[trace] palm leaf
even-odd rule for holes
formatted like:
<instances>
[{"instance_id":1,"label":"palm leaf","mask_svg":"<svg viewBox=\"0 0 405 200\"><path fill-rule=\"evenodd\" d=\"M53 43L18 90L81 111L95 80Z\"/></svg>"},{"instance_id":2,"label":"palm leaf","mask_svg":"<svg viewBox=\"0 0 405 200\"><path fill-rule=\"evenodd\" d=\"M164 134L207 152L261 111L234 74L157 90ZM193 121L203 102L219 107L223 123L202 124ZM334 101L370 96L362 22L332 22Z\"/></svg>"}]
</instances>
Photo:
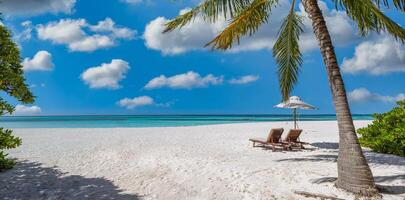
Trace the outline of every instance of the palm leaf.
<instances>
[{"instance_id":1,"label":"palm leaf","mask_svg":"<svg viewBox=\"0 0 405 200\"><path fill-rule=\"evenodd\" d=\"M405 12L405 0L392 0L392 2L391 3L387 0L373 0L375 4L379 7L381 6L379 5L383 5L387 8L390 8L390 4L392 3L393 3L395 7L399 10L403 12Z\"/></svg>"},{"instance_id":2,"label":"palm leaf","mask_svg":"<svg viewBox=\"0 0 405 200\"><path fill-rule=\"evenodd\" d=\"M302 55L299 49L299 37L303 30L302 27L303 26L301 17L296 14L295 12L291 11L284 21L281 27L278 38L273 48L273 55L278 65L278 73L280 89L282 96L283 100L287 100L294 86L297 82L297 79L300 71L300 67L302 64Z\"/></svg>"},{"instance_id":3,"label":"palm leaf","mask_svg":"<svg viewBox=\"0 0 405 200\"><path fill-rule=\"evenodd\" d=\"M193 21L194 18L200 14L204 17L204 19L209 21L214 22L221 16L225 18L233 18L236 12L238 13L250 4L251 0L206 0L200 4L196 7L185 13L177 17L166 24L166 29L162 32L169 32L182 27Z\"/></svg>"},{"instance_id":4,"label":"palm leaf","mask_svg":"<svg viewBox=\"0 0 405 200\"><path fill-rule=\"evenodd\" d=\"M253 0L252 3L243 10L236 14L229 25L216 37L210 42L206 46L212 45L213 48L225 50L231 48L234 42L239 42L241 36L248 35L253 35L258 29L261 25L267 22L271 9L277 2L277 0Z\"/></svg>"},{"instance_id":5,"label":"palm leaf","mask_svg":"<svg viewBox=\"0 0 405 200\"><path fill-rule=\"evenodd\" d=\"M237 12L238 13L244 9L251 4L252 0L207 0L202 4L201 5L201 11L203 14L204 18L205 18L213 22L217 20L219 16L223 16L225 18L233 18Z\"/></svg>"},{"instance_id":6,"label":"palm leaf","mask_svg":"<svg viewBox=\"0 0 405 200\"><path fill-rule=\"evenodd\" d=\"M366 35L370 31L382 32L387 32L394 37L402 41L405 41L405 29L392 20L382 13L376 5L370 0L334 0L335 4L346 9L347 15L357 22L361 35ZM397 3L394 5L399 5L400 7L404 5L404 0L396 0ZM380 0L373 0L379 3L380 3ZM382 0L385 2L387 0Z\"/></svg>"}]
</instances>

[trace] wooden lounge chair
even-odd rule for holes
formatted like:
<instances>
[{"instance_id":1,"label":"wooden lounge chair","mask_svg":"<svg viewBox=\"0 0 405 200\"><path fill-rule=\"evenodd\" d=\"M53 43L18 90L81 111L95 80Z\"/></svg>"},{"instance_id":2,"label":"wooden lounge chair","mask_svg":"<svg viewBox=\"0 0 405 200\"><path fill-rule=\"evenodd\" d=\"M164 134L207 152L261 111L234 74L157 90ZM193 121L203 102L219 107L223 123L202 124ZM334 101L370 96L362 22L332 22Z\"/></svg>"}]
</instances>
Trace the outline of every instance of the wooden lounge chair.
<instances>
[{"instance_id":1,"label":"wooden lounge chair","mask_svg":"<svg viewBox=\"0 0 405 200\"><path fill-rule=\"evenodd\" d=\"M253 147L264 147L266 148L271 147L273 150L274 151L276 147L276 146L280 146L284 147L282 142L281 141L281 137L284 130L283 128L277 128L275 129L271 129L271 130L267 138L268 139L260 138L255 138L249 139L252 143L253 141ZM256 145L256 143L258 143L261 145Z\"/></svg>"},{"instance_id":2,"label":"wooden lounge chair","mask_svg":"<svg viewBox=\"0 0 405 200\"><path fill-rule=\"evenodd\" d=\"M301 129L290 129L286 137L282 142L290 149L294 148L292 147L297 147L301 149L305 149L303 145L308 144L308 143L300 141L299 137L303 130Z\"/></svg>"}]
</instances>

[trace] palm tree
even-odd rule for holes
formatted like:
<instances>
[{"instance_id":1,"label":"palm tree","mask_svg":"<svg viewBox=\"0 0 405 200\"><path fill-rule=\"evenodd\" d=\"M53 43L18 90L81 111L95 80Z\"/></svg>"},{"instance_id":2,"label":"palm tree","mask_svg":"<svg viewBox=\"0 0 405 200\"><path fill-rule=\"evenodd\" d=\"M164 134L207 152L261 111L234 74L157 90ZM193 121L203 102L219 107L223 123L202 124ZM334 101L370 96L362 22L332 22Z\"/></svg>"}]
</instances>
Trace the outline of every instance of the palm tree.
<instances>
[{"instance_id":1,"label":"palm tree","mask_svg":"<svg viewBox=\"0 0 405 200\"><path fill-rule=\"evenodd\" d=\"M300 0L312 23L312 28L317 39L326 69L333 98L338 123L339 133L338 178L336 182L336 186L361 195L376 195L378 192L371 172L358 141L349 106L343 80L340 71L331 38L317 0ZM235 42L239 43L240 37L247 35L252 36L262 24L267 23L272 10L279 4L278 0L205 0L199 5L169 22L164 32L168 32L182 27L193 21L196 16L203 16L206 21L214 22L223 17L230 20L229 24L220 34L207 44L215 49L224 50L230 49ZM278 65L278 75L281 94L284 101L288 98L297 80L302 64L302 58L299 47L299 38L302 31L302 17L295 12L296 0L292 0L290 9L280 29L278 38L273 48L273 55ZM381 7L388 8L392 5L401 12L405 12L405 0L333 0L337 8L343 9L357 24L360 32L363 36L371 31L388 33L400 41L405 42L405 30L399 25L382 13Z\"/></svg>"}]
</instances>

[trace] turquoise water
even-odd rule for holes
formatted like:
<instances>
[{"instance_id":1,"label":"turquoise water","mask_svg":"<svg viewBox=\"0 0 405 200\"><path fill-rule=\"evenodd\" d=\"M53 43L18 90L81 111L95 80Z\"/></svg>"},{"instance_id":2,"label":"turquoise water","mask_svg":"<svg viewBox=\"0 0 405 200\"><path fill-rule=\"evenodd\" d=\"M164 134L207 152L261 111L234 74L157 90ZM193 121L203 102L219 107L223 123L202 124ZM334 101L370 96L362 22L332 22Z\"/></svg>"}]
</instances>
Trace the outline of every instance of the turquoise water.
<instances>
[{"instance_id":1,"label":"turquoise water","mask_svg":"<svg viewBox=\"0 0 405 200\"><path fill-rule=\"evenodd\" d=\"M236 123L259 122L284 121L292 121L291 115L162 115L156 116L112 115L106 115L104 116L12 116L0 117L0 127L11 128L100 128L123 127L166 127L189 126L204 125L223 124ZM335 115L301 115L299 119L301 121L327 121L336 120ZM373 116L369 115L353 115L354 120L371 120Z\"/></svg>"}]
</instances>

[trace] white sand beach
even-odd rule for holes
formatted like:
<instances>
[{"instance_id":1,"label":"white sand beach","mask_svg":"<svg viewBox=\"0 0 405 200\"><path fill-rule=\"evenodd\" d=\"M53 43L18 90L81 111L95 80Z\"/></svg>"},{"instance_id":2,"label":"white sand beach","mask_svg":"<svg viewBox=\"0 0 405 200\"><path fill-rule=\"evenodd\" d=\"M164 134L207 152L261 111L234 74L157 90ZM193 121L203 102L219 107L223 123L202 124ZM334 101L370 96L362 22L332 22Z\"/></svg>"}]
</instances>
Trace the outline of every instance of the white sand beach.
<instances>
[{"instance_id":1,"label":"white sand beach","mask_svg":"<svg viewBox=\"0 0 405 200\"><path fill-rule=\"evenodd\" d=\"M178 199L307 199L293 192L302 191L332 196L344 199L355 199L352 195L334 187L333 182L337 176L337 168L338 134L336 121L308 122L300 122L300 128L305 129L301 139L312 144L307 150L290 152L265 150L261 148L253 148L248 139L254 137L266 137L271 128L282 127L287 129L292 126L291 122L274 122L162 128L113 128L89 129L15 129L15 134L23 139L23 145L9 152L11 157L17 158L19 163L15 168L4 173L0 173L0 195L5 199ZM383 189L383 199L405 199L405 158L391 155L379 154L365 151L377 184ZM367 125L371 121L355 121L356 128Z\"/></svg>"}]
</instances>

